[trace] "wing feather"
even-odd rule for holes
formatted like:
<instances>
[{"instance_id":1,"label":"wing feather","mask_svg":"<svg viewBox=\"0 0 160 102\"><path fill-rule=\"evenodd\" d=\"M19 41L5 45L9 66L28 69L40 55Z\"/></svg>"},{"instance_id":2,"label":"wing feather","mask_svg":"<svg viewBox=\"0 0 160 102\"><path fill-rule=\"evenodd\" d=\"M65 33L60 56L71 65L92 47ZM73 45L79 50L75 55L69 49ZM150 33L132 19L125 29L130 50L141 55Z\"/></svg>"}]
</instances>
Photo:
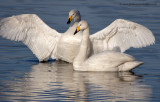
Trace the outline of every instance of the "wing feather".
<instances>
[{"instance_id":1,"label":"wing feather","mask_svg":"<svg viewBox=\"0 0 160 102\"><path fill-rule=\"evenodd\" d=\"M56 56L55 54L57 46L58 39L60 38L61 34L59 33L55 30L51 28L42 21L37 15L33 14L24 14L20 15L14 16L6 18L0 20L0 35L5 38L16 41L21 41L31 49L31 50L36 56L39 60L39 61L48 60L48 59L51 55L51 53L54 55L51 56ZM52 53L52 51L55 52L53 53Z\"/></svg>"},{"instance_id":2,"label":"wing feather","mask_svg":"<svg viewBox=\"0 0 160 102\"><path fill-rule=\"evenodd\" d=\"M113 22L107 27L100 31L96 32L96 33L91 35L90 37L93 47L93 52L96 53L106 50L113 50L115 48L119 48L121 52L123 52L130 48L130 47L137 48L145 47L155 43L155 38L151 31L147 28L141 25L127 20L122 19L118 19ZM97 48L102 49L104 50L102 50L97 52L96 50ZM98 45L102 41L106 43L101 43L101 45Z\"/></svg>"}]
</instances>

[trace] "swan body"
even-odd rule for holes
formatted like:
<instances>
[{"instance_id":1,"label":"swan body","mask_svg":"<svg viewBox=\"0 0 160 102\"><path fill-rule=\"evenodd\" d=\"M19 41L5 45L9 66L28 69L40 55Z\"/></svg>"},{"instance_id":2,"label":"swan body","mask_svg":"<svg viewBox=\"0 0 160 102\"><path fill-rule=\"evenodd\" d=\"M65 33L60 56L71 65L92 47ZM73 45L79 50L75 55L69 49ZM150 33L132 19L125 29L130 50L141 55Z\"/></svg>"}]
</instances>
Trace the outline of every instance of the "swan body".
<instances>
[{"instance_id":1,"label":"swan body","mask_svg":"<svg viewBox=\"0 0 160 102\"><path fill-rule=\"evenodd\" d=\"M77 33L79 34L73 35L73 34L81 18L80 14L78 10L71 10L69 13L69 18L68 25L72 20L73 19L74 21L66 32L62 33L60 33L55 30L51 28L46 24L35 14L24 14L10 17L0 20L0 35L5 38L15 41L22 41L33 53L38 58L40 62L43 61L47 61L50 57L53 59L58 59L66 61L70 63L73 63L73 61L79 50L79 46L81 41L82 36L81 31ZM147 46L152 44L156 41L155 40L154 36L150 30L143 26L139 24L129 21L121 19L117 19L108 26L105 28L89 36L90 40L90 44L91 46L87 53L89 57L89 55L93 55L106 50L113 50L121 52L123 52L131 47L138 48Z\"/></svg>"},{"instance_id":2,"label":"swan body","mask_svg":"<svg viewBox=\"0 0 160 102\"><path fill-rule=\"evenodd\" d=\"M82 21L78 24L77 31L78 33L79 29L83 30L83 35L82 40L80 45L80 49L78 53L73 62L73 66L74 70L83 71L127 71L131 70L136 67L142 64L144 63L142 62L136 61L134 60L136 59L131 56L120 52L110 51L104 51L100 53L95 54L91 56L88 59L87 52L86 54L87 50L91 47L89 44L90 39L89 36L89 26L87 22L86 21Z\"/></svg>"}]
</instances>

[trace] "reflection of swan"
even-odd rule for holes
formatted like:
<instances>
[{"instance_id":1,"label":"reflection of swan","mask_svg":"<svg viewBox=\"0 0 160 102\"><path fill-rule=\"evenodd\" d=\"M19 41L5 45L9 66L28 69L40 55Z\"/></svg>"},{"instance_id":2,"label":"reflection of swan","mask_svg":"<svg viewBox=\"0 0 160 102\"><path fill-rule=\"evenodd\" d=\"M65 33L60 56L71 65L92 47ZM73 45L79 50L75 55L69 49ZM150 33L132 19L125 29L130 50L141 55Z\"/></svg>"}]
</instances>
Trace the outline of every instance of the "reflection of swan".
<instances>
[{"instance_id":1,"label":"reflection of swan","mask_svg":"<svg viewBox=\"0 0 160 102\"><path fill-rule=\"evenodd\" d=\"M89 28L89 26L87 22L86 21L82 21L80 22L79 23L77 29L75 33L76 33L81 30L83 31L83 35L80 47L79 52L75 58L75 61L74 59L73 64L74 70L85 71L128 71L142 64L142 62L135 61L135 59L131 56L119 52L109 51L105 51L94 55L88 58L87 53L86 53L88 49L90 49Z\"/></svg>"},{"instance_id":2,"label":"reflection of swan","mask_svg":"<svg viewBox=\"0 0 160 102\"><path fill-rule=\"evenodd\" d=\"M11 102L13 99L14 101L23 99L24 100L28 101L29 99L30 101L45 100L70 101L84 101L88 99L92 99L89 101L94 101L98 99L96 98L102 99L105 101L126 101L130 99L137 99L148 100L148 99L151 94L151 90L149 86L148 85L144 85L139 81L143 79L138 79L138 76L136 76L129 72L121 72L115 73L109 72L111 73L103 72L79 72L73 71L73 69L72 64L68 64L63 62L59 62L57 61L53 63L40 63L37 65L33 65L31 70L27 73L25 73L24 78L20 80L19 79L15 79L16 82L12 82L11 84L10 80L7 85L11 85L9 89L9 91L5 92L4 91L0 92L1 95L5 94L7 98L8 95Z\"/></svg>"},{"instance_id":3,"label":"reflection of swan","mask_svg":"<svg viewBox=\"0 0 160 102\"><path fill-rule=\"evenodd\" d=\"M152 92L151 91L150 87L146 85L141 84L136 81L138 78L138 76L136 76L129 72L120 72L116 73L108 72L110 73L104 72L75 72L74 75L75 73L78 77L82 77L84 82L84 83L88 84L89 89L87 93L85 94L87 94L91 93L90 98L93 98L93 100L98 99L96 98L101 99L101 98L101 94L103 98L102 99L106 101L107 102L127 101L136 99L144 99L148 100ZM90 88L91 86L92 88L92 89ZM105 92L105 96L104 94Z\"/></svg>"}]
</instances>

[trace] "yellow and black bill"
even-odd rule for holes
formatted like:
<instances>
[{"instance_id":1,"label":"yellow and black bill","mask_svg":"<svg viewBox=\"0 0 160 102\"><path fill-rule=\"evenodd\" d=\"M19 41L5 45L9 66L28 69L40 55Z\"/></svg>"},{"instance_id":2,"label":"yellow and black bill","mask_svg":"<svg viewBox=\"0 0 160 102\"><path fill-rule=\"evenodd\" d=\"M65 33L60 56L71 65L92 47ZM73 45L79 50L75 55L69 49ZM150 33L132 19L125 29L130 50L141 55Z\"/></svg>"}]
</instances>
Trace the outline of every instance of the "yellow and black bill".
<instances>
[{"instance_id":1,"label":"yellow and black bill","mask_svg":"<svg viewBox=\"0 0 160 102\"><path fill-rule=\"evenodd\" d=\"M72 20L72 16L69 16L67 23L68 24L70 24Z\"/></svg>"},{"instance_id":2,"label":"yellow and black bill","mask_svg":"<svg viewBox=\"0 0 160 102\"><path fill-rule=\"evenodd\" d=\"M80 31L80 27L79 25L76 29L76 32L75 30L74 35Z\"/></svg>"}]
</instances>

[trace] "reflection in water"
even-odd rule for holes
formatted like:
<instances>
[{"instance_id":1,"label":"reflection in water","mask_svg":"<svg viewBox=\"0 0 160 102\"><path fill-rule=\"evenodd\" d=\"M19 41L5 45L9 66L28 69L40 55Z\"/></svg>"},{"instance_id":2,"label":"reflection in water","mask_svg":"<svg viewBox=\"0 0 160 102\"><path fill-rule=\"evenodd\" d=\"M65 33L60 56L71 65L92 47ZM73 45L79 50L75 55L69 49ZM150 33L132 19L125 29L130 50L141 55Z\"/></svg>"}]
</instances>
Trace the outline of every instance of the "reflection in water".
<instances>
[{"instance_id":1,"label":"reflection in water","mask_svg":"<svg viewBox=\"0 0 160 102\"><path fill-rule=\"evenodd\" d=\"M134 100L132 101L149 100L151 93L151 89L149 86L141 84L138 80L142 80L138 76L134 75L130 72L111 73L101 72L79 72L73 71L72 64L69 64L64 62L60 62L56 61L57 62L49 63L40 63L36 65L33 65L31 70L30 72L25 74L23 79L9 86L10 92L1 92L1 94L5 94L10 100L25 100L36 101L41 100L48 101L46 100L67 101L99 101L97 100L106 101L127 101Z\"/></svg>"}]
</instances>

